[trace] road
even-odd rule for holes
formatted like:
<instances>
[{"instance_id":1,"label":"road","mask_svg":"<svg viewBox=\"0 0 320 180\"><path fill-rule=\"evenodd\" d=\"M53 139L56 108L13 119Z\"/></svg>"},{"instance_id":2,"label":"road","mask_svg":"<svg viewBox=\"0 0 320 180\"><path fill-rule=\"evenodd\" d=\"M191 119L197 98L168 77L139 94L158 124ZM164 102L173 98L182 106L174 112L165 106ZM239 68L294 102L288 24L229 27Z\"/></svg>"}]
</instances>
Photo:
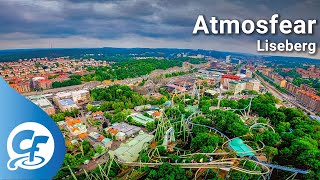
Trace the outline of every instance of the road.
<instances>
[{"instance_id":1,"label":"road","mask_svg":"<svg viewBox=\"0 0 320 180\"><path fill-rule=\"evenodd\" d=\"M310 115L315 115L315 113L306 108L298 102L294 100L294 99L290 97L286 94L284 94L276 89L276 88L271 85L267 82L263 80L260 76L255 73L256 76L260 81L264 83L269 91L270 92L276 97L283 102L285 101L292 106L298 107L305 111L306 112L312 114Z\"/></svg>"},{"instance_id":2,"label":"road","mask_svg":"<svg viewBox=\"0 0 320 180\"><path fill-rule=\"evenodd\" d=\"M46 94L55 93L66 91L79 90L86 88L90 89L97 86L101 84L101 82L95 81L91 82L87 82L83 84L79 85L70 86L58 88L44 90L42 91L35 91L27 93L22 93L23 96L30 96Z\"/></svg>"}]
</instances>

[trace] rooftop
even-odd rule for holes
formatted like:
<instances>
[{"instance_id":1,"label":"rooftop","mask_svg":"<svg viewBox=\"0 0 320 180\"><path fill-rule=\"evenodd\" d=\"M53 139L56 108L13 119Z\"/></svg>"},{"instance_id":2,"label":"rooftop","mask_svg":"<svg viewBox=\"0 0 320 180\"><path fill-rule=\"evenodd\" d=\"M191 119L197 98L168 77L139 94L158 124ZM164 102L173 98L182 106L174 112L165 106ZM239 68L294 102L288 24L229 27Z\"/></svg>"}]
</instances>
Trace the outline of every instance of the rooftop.
<instances>
[{"instance_id":1,"label":"rooftop","mask_svg":"<svg viewBox=\"0 0 320 180\"><path fill-rule=\"evenodd\" d=\"M141 152L145 145L145 143L150 143L154 137L155 136L151 135L143 133L144 134L140 134L130 141L128 141L124 144L121 144L119 148L114 151L114 154L122 161L129 162L133 162L138 160L139 154Z\"/></svg>"},{"instance_id":2,"label":"rooftop","mask_svg":"<svg viewBox=\"0 0 320 180\"><path fill-rule=\"evenodd\" d=\"M320 96L319 96L315 94L304 90L300 90L300 93L305 95L315 100L320 101Z\"/></svg>"},{"instance_id":3,"label":"rooftop","mask_svg":"<svg viewBox=\"0 0 320 180\"><path fill-rule=\"evenodd\" d=\"M318 120L316 121L320 122L320 116L316 116L310 115L309 117L314 120Z\"/></svg>"},{"instance_id":4,"label":"rooftop","mask_svg":"<svg viewBox=\"0 0 320 180\"><path fill-rule=\"evenodd\" d=\"M155 121L151 118L145 116L141 114L132 114L131 116L135 122L137 122L143 124L145 126L148 122L152 122Z\"/></svg>"},{"instance_id":5,"label":"rooftop","mask_svg":"<svg viewBox=\"0 0 320 180\"><path fill-rule=\"evenodd\" d=\"M69 99L61 99L63 100L59 100L59 103L63 106L67 106L74 105L75 104L73 100Z\"/></svg>"},{"instance_id":6,"label":"rooftop","mask_svg":"<svg viewBox=\"0 0 320 180\"><path fill-rule=\"evenodd\" d=\"M60 98L67 97L71 97L71 93L69 92L59 92L55 95Z\"/></svg>"},{"instance_id":7,"label":"rooftop","mask_svg":"<svg viewBox=\"0 0 320 180\"><path fill-rule=\"evenodd\" d=\"M225 75L222 76L222 78L232 79L235 80L239 80L240 78L240 76L237 76L225 74Z\"/></svg>"},{"instance_id":8,"label":"rooftop","mask_svg":"<svg viewBox=\"0 0 320 180\"><path fill-rule=\"evenodd\" d=\"M251 148L242 141L243 140L239 138L235 138L228 143L229 147L237 153L237 156L243 157L248 156L254 156L254 153Z\"/></svg>"},{"instance_id":9,"label":"rooftop","mask_svg":"<svg viewBox=\"0 0 320 180\"><path fill-rule=\"evenodd\" d=\"M40 96L32 96L26 97L30 100L35 104L40 107L42 108L53 107L53 106L49 100L44 96L42 95L38 95Z\"/></svg>"},{"instance_id":10,"label":"rooftop","mask_svg":"<svg viewBox=\"0 0 320 180\"><path fill-rule=\"evenodd\" d=\"M77 90L79 91L75 91L71 92L73 96L74 95L78 95L88 93L90 92L86 90Z\"/></svg>"},{"instance_id":11,"label":"rooftop","mask_svg":"<svg viewBox=\"0 0 320 180\"><path fill-rule=\"evenodd\" d=\"M112 128L117 130L121 132L124 132L127 136L131 136L131 135L136 133L140 131L142 129L139 127L135 126L127 124L127 123L122 122L120 123L116 123L112 125Z\"/></svg>"},{"instance_id":12,"label":"rooftop","mask_svg":"<svg viewBox=\"0 0 320 180\"><path fill-rule=\"evenodd\" d=\"M72 120L68 120L66 121L67 125L71 126L75 126L74 125L82 123L80 119L70 119Z\"/></svg>"},{"instance_id":13,"label":"rooftop","mask_svg":"<svg viewBox=\"0 0 320 180\"><path fill-rule=\"evenodd\" d=\"M231 81L228 83L233 84L242 84L246 82L238 81L240 82L236 81Z\"/></svg>"}]
</instances>

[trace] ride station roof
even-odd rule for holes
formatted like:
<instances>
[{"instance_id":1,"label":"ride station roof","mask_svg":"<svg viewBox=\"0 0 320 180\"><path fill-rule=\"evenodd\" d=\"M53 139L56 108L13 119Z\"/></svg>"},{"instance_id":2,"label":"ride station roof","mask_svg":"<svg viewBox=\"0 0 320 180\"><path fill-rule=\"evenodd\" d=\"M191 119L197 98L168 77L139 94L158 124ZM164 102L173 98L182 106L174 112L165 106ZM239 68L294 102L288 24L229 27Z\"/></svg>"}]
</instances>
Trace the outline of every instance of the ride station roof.
<instances>
[{"instance_id":1,"label":"ride station roof","mask_svg":"<svg viewBox=\"0 0 320 180\"><path fill-rule=\"evenodd\" d=\"M254 152L253 151L249 146L244 143L242 139L238 138L235 138L231 140L228 144L229 148L230 148L237 153L237 156L241 157L250 156L254 156Z\"/></svg>"}]
</instances>

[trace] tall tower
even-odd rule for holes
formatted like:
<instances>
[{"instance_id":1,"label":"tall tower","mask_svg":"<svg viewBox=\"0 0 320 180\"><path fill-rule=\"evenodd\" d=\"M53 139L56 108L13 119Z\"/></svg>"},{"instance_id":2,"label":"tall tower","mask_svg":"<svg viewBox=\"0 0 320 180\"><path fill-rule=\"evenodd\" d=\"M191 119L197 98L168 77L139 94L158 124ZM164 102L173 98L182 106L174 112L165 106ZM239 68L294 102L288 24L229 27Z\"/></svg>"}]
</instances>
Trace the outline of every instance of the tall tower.
<instances>
[{"instance_id":1,"label":"tall tower","mask_svg":"<svg viewBox=\"0 0 320 180\"><path fill-rule=\"evenodd\" d=\"M219 91L218 102L217 109L220 109L220 102L222 97L221 94L222 88L222 84L220 83Z\"/></svg>"},{"instance_id":2,"label":"tall tower","mask_svg":"<svg viewBox=\"0 0 320 180\"><path fill-rule=\"evenodd\" d=\"M227 56L226 57L226 62L229 63L231 62L231 56L229 55Z\"/></svg>"}]
</instances>

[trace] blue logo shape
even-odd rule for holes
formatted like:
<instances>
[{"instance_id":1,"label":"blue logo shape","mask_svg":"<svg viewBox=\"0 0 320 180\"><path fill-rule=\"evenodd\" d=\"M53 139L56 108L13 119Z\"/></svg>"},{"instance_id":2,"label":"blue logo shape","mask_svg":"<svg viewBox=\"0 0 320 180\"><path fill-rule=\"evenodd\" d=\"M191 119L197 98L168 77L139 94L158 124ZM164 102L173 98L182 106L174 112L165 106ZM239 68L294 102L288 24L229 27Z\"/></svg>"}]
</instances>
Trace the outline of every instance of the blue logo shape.
<instances>
[{"instance_id":1,"label":"blue logo shape","mask_svg":"<svg viewBox=\"0 0 320 180\"><path fill-rule=\"evenodd\" d=\"M0 160L0 179L52 179L62 165L66 149L63 136L60 130L54 121L40 108L22 96L14 90L0 77L0 148Z\"/></svg>"},{"instance_id":2,"label":"blue logo shape","mask_svg":"<svg viewBox=\"0 0 320 180\"><path fill-rule=\"evenodd\" d=\"M11 159L8 161L7 166L9 170L17 170L18 167L29 170L37 169L45 165L51 158L54 152L54 141L52 135L48 129L40 124L33 122L26 122L16 127L10 134L7 143L7 150L9 155Z\"/></svg>"}]
</instances>

